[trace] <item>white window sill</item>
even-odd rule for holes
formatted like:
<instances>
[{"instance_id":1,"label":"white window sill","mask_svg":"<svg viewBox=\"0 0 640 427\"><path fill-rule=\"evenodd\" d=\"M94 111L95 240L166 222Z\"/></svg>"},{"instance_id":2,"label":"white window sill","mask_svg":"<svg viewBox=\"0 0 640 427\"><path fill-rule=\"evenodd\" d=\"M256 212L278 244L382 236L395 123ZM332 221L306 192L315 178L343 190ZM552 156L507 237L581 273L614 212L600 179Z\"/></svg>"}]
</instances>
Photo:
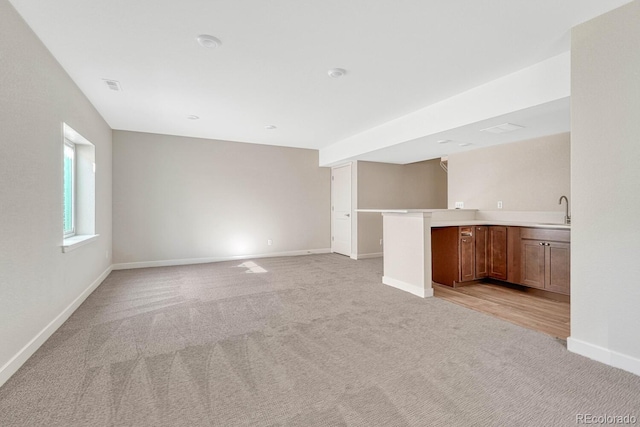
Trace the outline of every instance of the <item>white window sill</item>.
<instances>
[{"instance_id":1,"label":"white window sill","mask_svg":"<svg viewBox=\"0 0 640 427\"><path fill-rule=\"evenodd\" d=\"M70 252L93 241L97 240L99 233L94 235L77 235L67 238L63 240L62 248L62 252L65 253Z\"/></svg>"}]
</instances>

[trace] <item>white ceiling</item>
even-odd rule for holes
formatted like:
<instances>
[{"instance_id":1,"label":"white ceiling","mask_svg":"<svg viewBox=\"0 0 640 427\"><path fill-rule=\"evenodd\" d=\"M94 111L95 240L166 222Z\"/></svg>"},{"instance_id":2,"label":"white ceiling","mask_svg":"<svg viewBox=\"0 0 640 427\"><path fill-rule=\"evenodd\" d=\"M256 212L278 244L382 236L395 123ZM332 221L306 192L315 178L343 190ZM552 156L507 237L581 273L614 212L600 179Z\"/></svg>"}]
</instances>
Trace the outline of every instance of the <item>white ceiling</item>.
<instances>
[{"instance_id":1,"label":"white ceiling","mask_svg":"<svg viewBox=\"0 0 640 427\"><path fill-rule=\"evenodd\" d=\"M631 0L453 0L445 1L405 0L334 0L312 1L288 0L55 0L9 0L20 13L113 129L320 149L371 128L568 50L570 28ZM425 158L417 141L366 157L380 161L408 161ZM551 120L548 126L538 119L536 125L568 129L568 107L533 114ZM212 34L223 42L218 49L202 49L195 40L199 34ZM328 68L344 67L348 74L339 80L327 76ZM103 79L119 80L124 91L116 93L107 88ZM463 134L451 134L451 139L465 139ZM187 120L187 115L198 115L200 120ZM276 130L265 130L271 124L278 126Z\"/></svg>"}]
</instances>

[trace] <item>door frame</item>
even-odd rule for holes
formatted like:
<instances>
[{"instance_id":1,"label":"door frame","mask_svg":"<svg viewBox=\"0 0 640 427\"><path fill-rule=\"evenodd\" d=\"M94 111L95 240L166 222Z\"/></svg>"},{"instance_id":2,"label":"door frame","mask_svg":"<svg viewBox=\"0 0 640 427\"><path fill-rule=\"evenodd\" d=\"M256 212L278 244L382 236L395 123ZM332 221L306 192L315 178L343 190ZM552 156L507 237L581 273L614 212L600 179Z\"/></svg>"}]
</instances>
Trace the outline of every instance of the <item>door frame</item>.
<instances>
[{"instance_id":1,"label":"door frame","mask_svg":"<svg viewBox=\"0 0 640 427\"><path fill-rule=\"evenodd\" d=\"M348 256L353 258L353 232L355 217L353 206L353 162L349 162L341 165L335 166L331 168L330 195L330 220L331 224L330 249L330 253L336 253L334 250L334 170L342 168L348 168L349 172L349 200L350 222L349 245L350 250Z\"/></svg>"}]
</instances>

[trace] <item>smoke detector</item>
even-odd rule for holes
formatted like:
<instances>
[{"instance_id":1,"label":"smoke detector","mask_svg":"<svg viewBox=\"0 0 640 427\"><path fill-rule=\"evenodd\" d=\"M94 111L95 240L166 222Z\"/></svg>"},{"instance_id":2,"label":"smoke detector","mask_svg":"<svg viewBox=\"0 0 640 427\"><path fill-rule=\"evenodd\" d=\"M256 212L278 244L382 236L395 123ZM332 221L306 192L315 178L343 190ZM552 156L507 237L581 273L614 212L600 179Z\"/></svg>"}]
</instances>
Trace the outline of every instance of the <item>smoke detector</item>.
<instances>
[{"instance_id":1,"label":"smoke detector","mask_svg":"<svg viewBox=\"0 0 640 427\"><path fill-rule=\"evenodd\" d=\"M214 37L210 35L202 34L204 35L199 35L196 39L199 44L203 47L208 48L216 48L220 46L221 45L221 41L215 37Z\"/></svg>"},{"instance_id":2,"label":"smoke detector","mask_svg":"<svg viewBox=\"0 0 640 427\"><path fill-rule=\"evenodd\" d=\"M329 70L328 71L328 75L333 78L339 78L345 75L346 74L346 70L341 68L334 68Z\"/></svg>"},{"instance_id":3,"label":"smoke detector","mask_svg":"<svg viewBox=\"0 0 640 427\"><path fill-rule=\"evenodd\" d=\"M267 125L266 124L265 129L270 130L275 130L277 127L274 125Z\"/></svg>"},{"instance_id":4,"label":"smoke detector","mask_svg":"<svg viewBox=\"0 0 640 427\"><path fill-rule=\"evenodd\" d=\"M123 91L119 82L115 80L105 79L103 79L103 80L109 89L116 91Z\"/></svg>"}]
</instances>

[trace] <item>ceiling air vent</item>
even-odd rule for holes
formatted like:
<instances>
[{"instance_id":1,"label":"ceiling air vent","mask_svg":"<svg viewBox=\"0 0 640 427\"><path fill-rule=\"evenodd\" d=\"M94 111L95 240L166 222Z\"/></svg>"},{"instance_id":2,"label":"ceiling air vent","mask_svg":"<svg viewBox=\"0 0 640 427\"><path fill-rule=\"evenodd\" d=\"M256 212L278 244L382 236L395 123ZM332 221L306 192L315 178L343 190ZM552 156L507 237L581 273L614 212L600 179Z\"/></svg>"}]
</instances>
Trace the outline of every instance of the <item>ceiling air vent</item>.
<instances>
[{"instance_id":1,"label":"ceiling air vent","mask_svg":"<svg viewBox=\"0 0 640 427\"><path fill-rule=\"evenodd\" d=\"M524 128L524 126L517 125L510 123L505 123L500 125L480 130L492 133L499 134L511 132L520 129Z\"/></svg>"},{"instance_id":2,"label":"ceiling air vent","mask_svg":"<svg viewBox=\"0 0 640 427\"><path fill-rule=\"evenodd\" d=\"M109 88L110 89L116 91L122 91L122 89L120 84L118 81L106 79L102 79Z\"/></svg>"}]
</instances>

